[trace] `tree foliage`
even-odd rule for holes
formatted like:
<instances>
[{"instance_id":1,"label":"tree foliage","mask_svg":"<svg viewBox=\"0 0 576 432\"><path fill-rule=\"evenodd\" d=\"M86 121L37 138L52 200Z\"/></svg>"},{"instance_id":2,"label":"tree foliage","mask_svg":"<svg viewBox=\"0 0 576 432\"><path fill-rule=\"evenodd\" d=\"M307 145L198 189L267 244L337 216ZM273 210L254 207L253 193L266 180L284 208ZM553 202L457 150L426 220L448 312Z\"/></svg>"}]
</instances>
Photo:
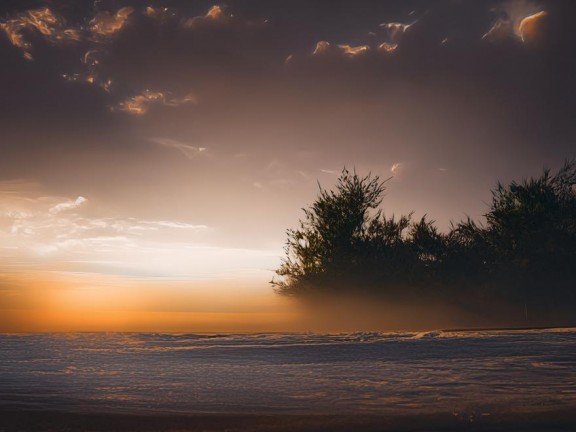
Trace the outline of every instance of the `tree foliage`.
<instances>
[{"instance_id":1,"label":"tree foliage","mask_svg":"<svg viewBox=\"0 0 576 432\"><path fill-rule=\"evenodd\" d=\"M286 258L276 273L280 278L272 282L279 293L287 295L301 294L323 288L330 282L334 287L342 276L348 278L356 273L356 269L362 268L363 261L370 258L366 248L375 231L382 229L379 223L381 211L371 214L381 203L383 193L385 189L384 182L377 177L368 176L361 178L356 174L344 169L336 185L335 190L325 190L320 186L319 196L309 209L304 209L305 219L300 221L298 229L292 229L287 232Z\"/></svg>"},{"instance_id":2,"label":"tree foliage","mask_svg":"<svg viewBox=\"0 0 576 432\"><path fill-rule=\"evenodd\" d=\"M412 214L386 217L381 207L386 182L371 174L361 177L344 169L332 191L321 188L317 199L305 212L298 228L287 232L286 255L272 283L278 293L290 296L340 292L359 293L398 298L415 296L456 299L462 303L486 305L495 300L529 305L533 308L564 308L576 305L576 160L570 160L555 175L546 169L540 177L504 185L499 183L492 192L492 199L483 224L470 219L455 224L444 234L427 217L414 221Z\"/></svg>"}]
</instances>

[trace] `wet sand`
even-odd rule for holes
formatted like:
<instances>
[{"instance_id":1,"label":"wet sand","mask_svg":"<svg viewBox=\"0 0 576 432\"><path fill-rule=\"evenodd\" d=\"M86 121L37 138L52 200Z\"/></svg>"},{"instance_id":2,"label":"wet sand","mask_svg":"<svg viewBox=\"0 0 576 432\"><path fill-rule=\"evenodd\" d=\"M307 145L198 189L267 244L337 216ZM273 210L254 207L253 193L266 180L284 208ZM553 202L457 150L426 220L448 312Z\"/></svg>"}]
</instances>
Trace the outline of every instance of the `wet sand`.
<instances>
[{"instance_id":1,"label":"wet sand","mask_svg":"<svg viewBox=\"0 0 576 432\"><path fill-rule=\"evenodd\" d=\"M103 431L122 432L141 431L199 431L257 432L270 431L281 432L330 431L387 432L391 431L408 432L473 431L502 432L572 432L576 430L576 413L572 411L549 411L534 413L524 413L502 414L497 416L457 415L450 413L441 413L428 415L398 416L357 415L353 416L323 415L236 415L206 414L186 415L152 414L144 415L132 414L77 413L35 411L16 411L2 410L0 414L0 431L5 432L27 431L98 432Z\"/></svg>"}]
</instances>

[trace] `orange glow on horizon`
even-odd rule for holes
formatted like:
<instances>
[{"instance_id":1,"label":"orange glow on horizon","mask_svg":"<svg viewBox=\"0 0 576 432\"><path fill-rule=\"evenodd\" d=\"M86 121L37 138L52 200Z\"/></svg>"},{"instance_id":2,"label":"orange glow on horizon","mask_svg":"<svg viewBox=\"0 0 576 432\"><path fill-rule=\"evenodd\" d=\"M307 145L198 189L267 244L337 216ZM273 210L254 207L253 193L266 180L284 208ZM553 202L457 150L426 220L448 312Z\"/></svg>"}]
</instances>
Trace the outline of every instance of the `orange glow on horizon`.
<instances>
[{"instance_id":1,"label":"orange glow on horizon","mask_svg":"<svg viewBox=\"0 0 576 432\"><path fill-rule=\"evenodd\" d=\"M268 287L259 287L249 280L221 281L153 281L89 274L41 273L16 276L2 276L0 284L15 287L0 291L1 316L0 332L118 331L203 332L221 332L281 331L293 327L297 315L287 302L274 295Z\"/></svg>"}]
</instances>

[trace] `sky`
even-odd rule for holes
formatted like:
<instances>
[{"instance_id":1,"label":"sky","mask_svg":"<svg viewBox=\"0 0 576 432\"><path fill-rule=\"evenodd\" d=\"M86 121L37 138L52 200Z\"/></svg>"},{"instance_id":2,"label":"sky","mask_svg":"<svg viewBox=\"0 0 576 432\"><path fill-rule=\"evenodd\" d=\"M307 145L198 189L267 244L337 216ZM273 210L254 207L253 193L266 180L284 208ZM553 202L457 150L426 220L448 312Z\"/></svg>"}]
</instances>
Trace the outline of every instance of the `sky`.
<instances>
[{"instance_id":1,"label":"sky","mask_svg":"<svg viewBox=\"0 0 576 432\"><path fill-rule=\"evenodd\" d=\"M565 158L575 157L576 35L573 29L576 6L573 1L367 0L231 0L226 3L199 1L58 1L4 0L0 6L0 314L0 331L118 330L201 331L282 329L295 319L293 310L273 293L269 283L282 258L287 229L295 226L318 192L318 183L329 189L344 166L389 179L383 205L385 214L427 214L442 229L469 216L481 221L495 184L538 175L544 167L558 168Z\"/></svg>"}]
</instances>

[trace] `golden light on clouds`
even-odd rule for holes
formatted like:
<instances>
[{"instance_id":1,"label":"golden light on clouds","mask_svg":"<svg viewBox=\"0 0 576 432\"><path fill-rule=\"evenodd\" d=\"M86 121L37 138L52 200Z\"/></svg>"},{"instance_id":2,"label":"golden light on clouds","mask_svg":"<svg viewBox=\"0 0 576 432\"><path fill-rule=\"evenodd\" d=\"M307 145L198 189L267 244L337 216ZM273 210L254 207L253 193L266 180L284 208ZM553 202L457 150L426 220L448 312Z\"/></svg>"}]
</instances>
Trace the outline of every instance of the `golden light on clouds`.
<instances>
[{"instance_id":1,"label":"golden light on clouds","mask_svg":"<svg viewBox=\"0 0 576 432\"><path fill-rule=\"evenodd\" d=\"M393 53L398 48L398 44L393 44L385 42L382 42L378 47L379 50L388 53Z\"/></svg>"},{"instance_id":2,"label":"golden light on clouds","mask_svg":"<svg viewBox=\"0 0 576 432\"><path fill-rule=\"evenodd\" d=\"M25 58L29 60L33 59L31 52L32 44L26 41L25 36L26 31L37 31L46 38L49 42L78 41L81 39L81 33L79 29L73 28L66 28L64 20L58 16L49 8L41 8L26 11L0 23L0 29L4 30L10 42L15 46L23 50Z\"/></svg>"},{"instance_id":3,"label":"golden light on clouds","mask_svg":"<svg viewBox=\"0 0 576 432\"><path fill-rule=\"evenodd\" d=\"M207 13L205 17L217 20L223 18L224 14L222 9L219 5L213 5Z\"/></svg>"},{"instance_id":4,"label":"golden light on clouds","mask_svg":"<svg viewBox=\"0 0 576 432\"><path fill-rule=\"evenodd\" d=\"M540 37L542 23L548 14L546 11L541 11L534 14L528 16L522 19L519 24L517 29L517 33L524 42L534 41Z\"/></svg>"},{"instance_id":5,"label":"golden light on clouds","mask_svg":"<svg viewBox=\"0 0 576 432\"><path fill-rule=\"evenodd\" d=\"M114 111L120 111L135 115L141 115L146 114L152 105L157 104L167 106L176 107L185 104L193 104L197 103L196 97L189 95L180 98L176 97L172 97L163 92L146 90L140 94L127 99L121 102L116 106L111 109Z\"/></svg>"},{"instance_id":6,"label":"golden light on clouds","mask_svg":"<svg viewBox=\"0 0 576 432\"><path fill-rule=\"evenodd\" d=\"M371 49L368 45L363 45L353 46L349 44L340 44L335 46L326 41L319 41L316 45L314 50L312 54L314 56L325 55L329 53L338 54L351 58L367 52Z\"/></svg>"},{"instance_id":7,"label":"golden light on clouds","mask_svg":"<svg viewBox=\"0 0 576 432\"><path fill-rule=\"evenodd\" d=\"M320 55L326 53L330 48L330 43L326 41L318 41L313 52L313 55Z\"/></svg>"},{"instance_id":8,"label":"golden light on clouds","mask_svg":"<svg viewBox=\"0 0 576 432\"><path fill-rule=\"evenodd\" d=\"M338 49L339 47L345 55L352 56L352 57L367 52L370 48L369 46L365 45L355 46L351 46L347 44L341 44L343 45L338 45Z\"/></svg>"},{"instance_id":9,"label":"golden light on clouds","mask_svg":"<svg viewBox=\"0 0 576 432\"><path fill-rule=\"evenodd\" d=\"M518 39L524 43L532 43L537 42L542 38L543 26L545 20L548 16L548 12L541 9L537 3L524 0L516 0L504 3L501 7L496 10L501 12L504 16L499 17L488 31L484 34L482 38L493 42L501 41L510 38L514 38Z\"/></svg>"},{"instance_id":10,"label":"golden light on clouds","mask_svg":"<svg viewBox=\"0 0 576 432\"><path fill-rule=\"evenodd\" d=\"M122 7L114 14L107 11L99 12L90 22L90 26L89 28L93 35L98 36L110 36L120 31L126 24L129 17L134 11L134 7Z\"/></svg>"},{"instance_id":11,"label":"golden light on clouds","mask_svg":"<svg viewBox=\"0 0 576 432\"><path fill-rule=\"evenodd\" d=\"M388 32L389 43L393 44L399 42L405 32L406 32L411 28L414 23L407 24L403 23L393 22L383 23L379 26L384 29Z\"/></svg>"},{"instance_id":12,"label":"golden light on clouds","mask_svg":"<svg viewBox=\"0 0 576 432\"><path fill-rule=\"evenodd\" d=\"M206 14L202 16L198 16L190 18L184 20L182 25L184 28L193 29L198 27L205 23L211 23L222 22L228 18L225 14L223 8L217 5L215 5L210 8Z\"/></svg>"}]
</instances>

